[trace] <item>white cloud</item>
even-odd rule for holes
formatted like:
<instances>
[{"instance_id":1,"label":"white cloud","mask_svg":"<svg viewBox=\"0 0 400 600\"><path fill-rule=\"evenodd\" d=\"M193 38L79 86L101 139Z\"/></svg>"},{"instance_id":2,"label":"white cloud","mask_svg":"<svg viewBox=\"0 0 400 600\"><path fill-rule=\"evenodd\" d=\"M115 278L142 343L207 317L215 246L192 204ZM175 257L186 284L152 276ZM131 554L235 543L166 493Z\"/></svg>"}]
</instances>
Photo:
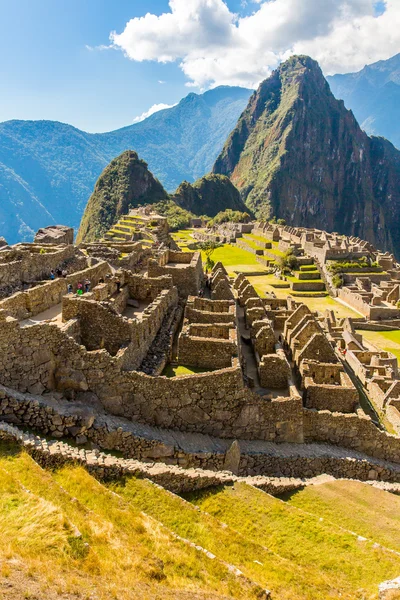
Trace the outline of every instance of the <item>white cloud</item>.
<instances>
[{"instance_id":1,"label":"white cloud","mask_svg":"<svg viewBox=\"0 0 400 600\"><path fill-rule=\"evenodd\" d=\"M203 88L224 84L254 87L282 60L294 53L309 54L318 61L326 74L356 70L371 62L389 57L400 51L400 0L385 0L385 10L376 12L374 8L377 0L256 0L254 13L249 16L241 17L231 12L223 0L169 0L170 11L159 16L148 13L144 17L131 19L120 34L113 32L111 36L112 44L122 50L129 59L136 61L155 61L162 63L177 61L188 79L187 85Z\"/></svg>"},{"instance_id":2,"label":"white cloud","mask_svg":"<svg viewBox=\"0 0 400 600\"><path fill-rule=\"evenodd\" d=\"M148 111L143 112L140 116L138 116L133 119L133 123L138 123L144 120L153 114L162 110L170 108L177 105L175 104L170 105L162 103L158 103L160 104L155 104L151 107L150 107Z\"/></svg>"}]
</instances>

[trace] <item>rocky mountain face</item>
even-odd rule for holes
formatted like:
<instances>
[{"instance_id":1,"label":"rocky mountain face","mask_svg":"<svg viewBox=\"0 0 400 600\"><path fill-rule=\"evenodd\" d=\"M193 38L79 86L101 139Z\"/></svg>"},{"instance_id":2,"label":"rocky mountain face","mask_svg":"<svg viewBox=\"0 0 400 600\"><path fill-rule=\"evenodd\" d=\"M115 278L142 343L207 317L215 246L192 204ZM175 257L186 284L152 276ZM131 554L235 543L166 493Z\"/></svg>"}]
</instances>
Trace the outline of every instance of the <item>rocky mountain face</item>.
<instances>
[{"instance_id":1,"label":"rocky mountain face","mask_svg":"<svg viewBox=\"0 0 400 600\"><path fill-rule=\"evenodd\" d=\"M9 121L0 124L0 233L11 243L23 240L32 240L36 230L40 227L61 223L77 228L89 197L100 174L110 161L123 152L133 148L148 162L150 168L169 191L175 190L182 180L194 181L210 170L227 137L247 103L251 90L235 87L220 87L200 95L191 93L176 106L156 113L143 121L116 131L102 134L89 134L62 123L46 121Z\"/></svg>"},{"instance_id":2,"label":"rocky mountain face","mask_svg":"<svg viewBox=\"0 0 400 600\"><path fill-rule=\"evenodd\" d=\"M210 174L201 178L192 184L186 181L181 184L171 198L177 205L197 215L207 215L213 217L219 212L228 209L236 210L244 212L246 208L238 190L232 183L229 178L223 175Z\"/></svg>"},{"instance_id":3,"label":"rocky mountain face","mask_svg":"<svg viewBox=\"0 0 400 600\"><path fill-rule=\"evenodd\" d=\"M280 66L254 93L214 166L213 172L227 175L239 190L247 206L263 219L273 215L286 219L288 224L319 228L362 237L382 248L396 251L400 256L400 154L391 143L381 138L370 138L361 129L352 112L346 109L343 102L335 99L317 63L307 56L294 56Z\"/></svg>"},{"instance_id":4,"label":"rocky mountain face","mask_svg":"<svg viewBox=\"0 0 400 600\"><path fill-rule=\"evenodd\" d=\"M373 64L365 66L360 72L335 75L327 78L332 91L337 98L343 99L346 107L352 110L361 126L369 135L376 135L385 137L400 149L400 53L389 59L380 61Z\"/></svg>"},{"instance_id":5,"label":"rocky mountain face","mask_svg":"<svg viewBox=\"0 0 400 600\"><path fill-rule=\"evenodd\" d=\"M167 199L168 195L161 184L148 169L147 163L139 158L136 152L126 151L110 163L102 173L97 182L85 210L79 230L77 238L78 243L82 241L88 242L102 237L104 233L118 221L121 216L128 213L130 209L141 205L159 202Z\"/></svg>"}]
</instances>

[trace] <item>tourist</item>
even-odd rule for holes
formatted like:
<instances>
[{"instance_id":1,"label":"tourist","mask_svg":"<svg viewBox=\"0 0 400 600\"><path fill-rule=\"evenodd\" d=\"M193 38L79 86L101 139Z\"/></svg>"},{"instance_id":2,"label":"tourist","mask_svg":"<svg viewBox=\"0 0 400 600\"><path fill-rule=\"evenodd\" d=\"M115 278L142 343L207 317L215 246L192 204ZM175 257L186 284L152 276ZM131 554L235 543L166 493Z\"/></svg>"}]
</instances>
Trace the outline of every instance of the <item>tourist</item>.
<instances>
[{"instance_id":1,"label":"tourist","mask_svg":"<svg viewBox=\"0 0 400 600\"><path fill-rule=\"evenodd\" d=\"M68 284L68 288L67 292L68 294L72 294L73 292L73 288L72 284Z\"/></svg>"},{"instance_id":2,"label":"tourist","mask_svg":"<svg viewBox=\"0 0 400 600\"><path fill-rule=\"evenodd\" d=\"M89 279L87 279L86 278L84 287L85 289L85 293L89 293L90 291L90 287L91 283Z\"/></svg>"},{"instance_id":3,"label":"tourist","mask_svg":"<svg viewBox=\"0 0 400 600\"><path fill-rule=\"evenodd\" d=\"M82 288L78 288L76 293L78 296L82 296L83 294L83 290Z\"/></svg>"},{"instance_id":4,"label":"tourist","mask_svg":"<svg viewBox=\"0 0 400 600\"><path fill-rule=\"evenodd\" d=\"M60 268L57 268L56 270L56 274L59 279L62 276L62 272Z\"/></svg>"},{"instance_id":5,"label":"tourist","mask_svg":"<svg viewBox=\"0 0 400 600\"><path fill-rule=\"evenodd\" d=\"M64 268L64 270L62 270L62 277L65 278L67 277L67 272Z\"/></svg>"},{"instance_id":6,"label":"tourist","mask_svg":"<svg viewBox=\"0 0 400 600\"><path fill-rule=\"evenodd\" d=\"M55 280L55 275L54 270L51 270L50 275L50 280Z\"/></svg>"}]
</instances>

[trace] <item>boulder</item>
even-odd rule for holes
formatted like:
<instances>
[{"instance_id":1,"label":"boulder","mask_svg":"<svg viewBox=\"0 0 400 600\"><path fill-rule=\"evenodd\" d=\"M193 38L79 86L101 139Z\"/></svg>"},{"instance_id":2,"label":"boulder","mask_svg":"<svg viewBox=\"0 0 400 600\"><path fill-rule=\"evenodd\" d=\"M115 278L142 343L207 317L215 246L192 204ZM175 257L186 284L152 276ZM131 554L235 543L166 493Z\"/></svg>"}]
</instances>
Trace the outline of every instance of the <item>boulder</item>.
<instances>
[{"instance_id":1,"label":"boulder","mask_svg":"<svg viewBox=\"0 0 400 600\"><path fill-rule=\"evenodd\" d=\"M61 225L56 225L43 228L39 229L35 237L34 242L40 244L73 244L74 238L74 232L73 228Z\"/></svg>"}]
</instances>

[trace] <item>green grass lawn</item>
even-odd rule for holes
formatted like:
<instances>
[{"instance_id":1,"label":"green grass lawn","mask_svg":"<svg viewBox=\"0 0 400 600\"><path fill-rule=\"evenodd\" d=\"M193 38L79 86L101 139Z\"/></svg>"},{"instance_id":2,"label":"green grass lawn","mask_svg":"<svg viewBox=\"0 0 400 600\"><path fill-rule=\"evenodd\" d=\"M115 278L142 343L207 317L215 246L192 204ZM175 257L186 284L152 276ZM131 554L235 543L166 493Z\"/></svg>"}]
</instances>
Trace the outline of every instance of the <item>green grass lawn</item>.
<instances>
[{"instance_id":1,"label":"green grass lawn","mask_svg":"<svg viewBox=\"0 0 400 600\"><path fill-rule=\"evenodd\" d=\"M326 593L326 598L376 598L378 584L398 571L398 557L387 550L375 548L373 540L360 542L355 535L340 528L342 521L334 525L320 520L319 514L307 514L263 492L245 484L241 483L218 490L209 490L191 495L192 502L209 514L221 520L234 530L240 533L248 541L262 545L297 567L307 570L314 584L318 580L331 591ZM380 504L369 503L370 515ZM400 522L400 516L392 518L392 524ZM351 494L350 489L346 495L351 503ZM336 504L332 502L332 513L336 508Z\"/></svg>"},{"instance_id":2,"label":"green grass lawn","mask_svg":"<svg viewBox=\"0 0 400 600\"><path fill-rule=\"evenodd\" d=\"M314 564L299 564L293 552L293 560L286 557L286 549L283 553L276 543L271 543L271 549L262 534L256 536L252 527L252 514L246 512L241 505L237 503L237 518L233 527L226 525L228 516L221 512L215 515L208 514L155 486L146 481L133 478L111 486L113 490L131 503L135 507L156 518L179 535L205 548L223 560L235 566L262 586L272 590L272 597L281 600L322 600L342 598L347 600L377 597L352 594L348 586L342 585L343 577L336 585L338 558L326 555L327 573ZM376 571L374 584L395 574L397 567L397 558L377 550L374 564ZM290 536L295 529L290 523L282 519L275 531L276 540ZM315 553L318 553L319 537L313 532L309 535L314 537ZM356 555L355 566L356 577L362 563ZM354 547L354 541L347 537L349 555ZM329 574L329 566L333 562L335 566L334 574ZM299 537L295 537L293 544L294 550L299 542ZM247 527L240 528L241 517ZM288 539L284 545L290 544ZM378 560L382 556L382 563ZM363 558L368 558L366 553Z\"/></svg>"},{"instance_id":3,"label":"green grass lawn","mask_svg":"<svg viewBox=\"0 0 400 600\"><path fill-rule=\"evenodd\" d=\"M266 297L267 293L274 293L279 298L285 298L290 295L307 305L313 311L318 311L323 312L327 309L333 310L338 318L348 317L360 318L359 314L328 295L324 297L299 297L295 295L290 288L274 288L272 284L284 283L273 275L264 275L262 276L250 276L249 279L259 295L262 297Z\"/></svg>"},{"instance_id":4,"label":"green grass lawn","mask_svg":"<svg viewBox=\"0 0 400 600\"><path fill-rule=\"evenodd\" d=\"M334 481L318 485L310 486L286 496L288 504L323 518L326 522L330 522L353 531L359 535L367 537L400 553L400 497L385 491L379 490L368 485L353 481Z\"/></svg>"},{"instance_id":5,"label":"green grass lawn","mask_svg":"<svg viewBox=\"0 0 400 600\"><path fill-rule=\"evenodd\" d=\"M148 598L164 598L168 600L186 600L197 592L204 593L204 598L212 598L214 592L224 597L243 599L253 598L253 594L247 583L230 574L227 568L178 540L158 522L143 514L141 510L113 494L87 473L83 468L67 466L56 473L42 469L32 458L13 444L0 443L0 598L3 590L7 588L6 597L18 599L61 598L137 600ZM8 580L9 586L2 587Z\"/></svg>"},{"instance_id":6,"label":"green grass lawn","mask_svg":"<svg viewBox=\"0 0 400 600\"><path fill-rule=\"evenodd\" d=\"M265 267L256 261L256 256L252 253L230 244L225 244L213 252L212 256L212 260L216 262L221 261L224 265L230 275L234 275L237 272L244 272L265 271ZM202 253L203 262L205 262L205 255Z\"/></svg>"},{"instance_id":7,"label":"green grass lawn","mask_svg":"<svg viewBox=\"0 0 400 600\"><path fill-rule=\"evenodd\" d=\"M163 369L162 375L168 377L168 378L177 377L185 375L190 375L198 373L202 373L211 371L211 369L203 369L195 367L179 365L175 367L170 364Z\"/></svg>"},{"instance_id":8,"label":"green grass lawn","mask_svg":"<svg viewBox=\"0 0 400 600\"><path fill-rule=\"evenodd\" d=\"M390 352L396 356L399 362L400 360L400 330L377 332L379 331L371 331L359 330L358 332L367 340L382 350Z\"/></svg>"}]
</instances>

